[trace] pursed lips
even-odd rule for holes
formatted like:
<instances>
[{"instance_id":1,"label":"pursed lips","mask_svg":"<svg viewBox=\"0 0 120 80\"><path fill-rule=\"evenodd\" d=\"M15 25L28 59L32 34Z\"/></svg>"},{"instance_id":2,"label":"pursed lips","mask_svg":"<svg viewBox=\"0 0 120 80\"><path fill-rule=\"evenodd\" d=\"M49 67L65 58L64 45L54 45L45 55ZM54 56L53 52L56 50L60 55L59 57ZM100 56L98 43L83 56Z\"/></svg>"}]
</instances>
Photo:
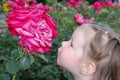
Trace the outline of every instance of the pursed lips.
<instances>
[{"instance_id":1,"label":"pursed lips","mask_svg":"<svg viewBox=\"0 0 120 80\"><path fill-rule=\"evenodd\" d=\"M61 48L58 48L58 50L57 54L59 55L61 52Z\"/></svg>"}]
</instances>

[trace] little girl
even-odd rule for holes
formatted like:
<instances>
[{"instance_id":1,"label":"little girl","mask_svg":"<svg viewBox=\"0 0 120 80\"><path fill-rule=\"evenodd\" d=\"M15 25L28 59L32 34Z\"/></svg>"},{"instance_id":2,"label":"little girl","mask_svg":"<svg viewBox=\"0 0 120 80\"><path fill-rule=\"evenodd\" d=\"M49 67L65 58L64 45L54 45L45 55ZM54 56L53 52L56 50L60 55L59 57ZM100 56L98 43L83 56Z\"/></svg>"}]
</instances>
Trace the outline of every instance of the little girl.
<instances>
[{"instance_id":1,"label":"little girl","mask_svg":"<svg viewBox=\"0 0 120 80\"><path fill-rule=\"evenodd\" d=\"M119 35L116 33L110 28L105 25L98 23L92 23L90 24L84 24L77 28L72 35L72 36L69 41L64 41L62 42L62 46L58 49L58 53L57 64L62 67L66 69L67 71L71 72L74 77L75 80L120 80L120 44Z\"/></svg>"}]
</instances>

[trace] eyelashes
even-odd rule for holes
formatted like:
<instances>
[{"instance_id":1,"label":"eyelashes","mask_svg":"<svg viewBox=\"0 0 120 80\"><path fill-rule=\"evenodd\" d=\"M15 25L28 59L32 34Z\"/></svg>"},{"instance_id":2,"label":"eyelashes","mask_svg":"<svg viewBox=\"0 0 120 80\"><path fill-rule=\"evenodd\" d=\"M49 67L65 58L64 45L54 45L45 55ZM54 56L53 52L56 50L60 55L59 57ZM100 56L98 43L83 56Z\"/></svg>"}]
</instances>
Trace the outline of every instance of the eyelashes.
<instances>
[{"instance_id":1,"label":"eyelashes","mask_svg":"<svg viewBox=\"0 0 120 80\"><path fill-rule=\"evenodd\" d=\"M72 48L73 46L72 41L70 44Z\"/></svg>"},{"instance_id":2,"label":"eyelashes","mask_svg":"<svg viewBox=\"0 0 120 80\"><path fill-rule=\"evenodd\" d=\"M73 44L71 40L70 42L70 46L73 47Z\"/></svg>"}]
</instances>

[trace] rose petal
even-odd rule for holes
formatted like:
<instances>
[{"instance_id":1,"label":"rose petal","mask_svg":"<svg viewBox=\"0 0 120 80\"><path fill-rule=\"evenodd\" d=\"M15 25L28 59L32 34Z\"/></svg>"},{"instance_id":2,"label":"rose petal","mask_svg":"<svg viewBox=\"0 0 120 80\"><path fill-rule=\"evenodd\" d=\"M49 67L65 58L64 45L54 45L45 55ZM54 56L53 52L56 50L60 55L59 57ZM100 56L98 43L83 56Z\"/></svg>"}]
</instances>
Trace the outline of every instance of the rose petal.
<instances>
[{"instance_id":1,"label":"rose petal","mask_svg":"<svg viewBox=\"0 0 120 80\"><path fill-rule=\"evenodd\" d=\"M29 38L28 41L33 45L37 47L40 47L39 43L35 40L33 38Z\"/></svg>"},{"instance_id":2,"label":"rose petal","mask_svg":"<svg viewBox=\"0 0 120 80\"><path fill-rule=\"evenodd\" d=\"M44 52L42 48L36 48L35 50L41 54L45 53Z\"/></svg>"},{"instance_id":3,"label":"rose petal","mask_svg":"<svg viewBox=\"0 0 120 80\"><path fill-rule=\"evenodd\" d=\"M23 30L19 32L21 33L19 34L21 34L27 37L34 37L34 35L24 30Z\"/></svg>"}]
</instances>

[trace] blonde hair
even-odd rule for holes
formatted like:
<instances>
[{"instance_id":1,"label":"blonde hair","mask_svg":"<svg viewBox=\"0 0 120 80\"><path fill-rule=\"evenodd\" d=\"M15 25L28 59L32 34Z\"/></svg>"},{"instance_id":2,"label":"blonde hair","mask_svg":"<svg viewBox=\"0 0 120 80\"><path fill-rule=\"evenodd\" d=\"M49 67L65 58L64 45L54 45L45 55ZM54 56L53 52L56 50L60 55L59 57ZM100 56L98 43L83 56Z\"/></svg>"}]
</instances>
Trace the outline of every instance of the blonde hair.
<instances>
[{"instance_id":1,"label":"blonde hair","mask_svg":"<svg viewBox=\"0 0 120 80\"><path fill-rule=\"evenodd\" d=\"M92 24L87 24L81 25L87 28L88 26L95 32L93 36L92 36L89 44L85 44L87 45L83 48L86 49L83 51L87 51L87 56L88 54L89 58L95 61L97 68L96 72L95 73L95 77L94 75L95 80L120 80L120 45L119 34L114 31L111 28L104 24L96 23L90 23Z\"/></svg>"}]
</instances>

